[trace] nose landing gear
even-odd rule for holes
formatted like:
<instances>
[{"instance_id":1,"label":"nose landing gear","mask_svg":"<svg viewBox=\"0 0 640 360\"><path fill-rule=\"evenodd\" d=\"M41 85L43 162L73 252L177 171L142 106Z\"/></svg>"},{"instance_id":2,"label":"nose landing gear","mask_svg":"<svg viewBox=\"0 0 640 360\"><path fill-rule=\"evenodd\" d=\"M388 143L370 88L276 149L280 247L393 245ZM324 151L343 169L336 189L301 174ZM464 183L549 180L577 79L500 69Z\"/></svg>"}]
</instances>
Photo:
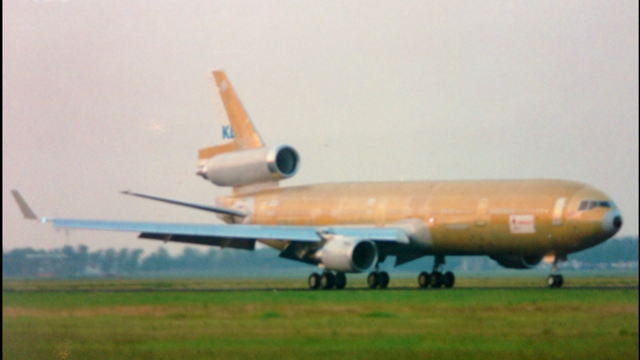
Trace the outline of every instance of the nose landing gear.
<instances>
[{"instance_id":1,"label":"nose landing gear","mask_svg":"<svg viewBox=\"0 0 640 360\"><path fill-rule=\"evenodd\" d=\"M547 284L549 288L558 288L562 287L564 280L562 275L558 274L557 275L558 270L558 266L559 256L555 256L552 268L552 272L547 279Z\"/></svg>"}]
</instances>

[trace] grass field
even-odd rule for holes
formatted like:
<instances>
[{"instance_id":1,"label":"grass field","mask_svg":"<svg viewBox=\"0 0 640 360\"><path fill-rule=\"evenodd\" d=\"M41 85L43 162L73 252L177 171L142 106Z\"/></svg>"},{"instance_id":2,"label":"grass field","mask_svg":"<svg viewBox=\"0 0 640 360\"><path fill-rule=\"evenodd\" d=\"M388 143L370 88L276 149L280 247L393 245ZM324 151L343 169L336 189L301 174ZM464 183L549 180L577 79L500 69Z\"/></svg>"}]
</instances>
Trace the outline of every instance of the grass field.
<instances>
[{"instance_id":1,"label":"grass field","mask_svg":"<svg viewBox=\"0 0 640 360\"><path fill-rule=\"evenodd\" d=\"M517 288L513 279L467 279L467 289L461 278L461 288L442 290L399 290L295 291L163 292L3 292L3 359L110 359L133 358L196 359L303 359L369 359L378 358L425 359L545 359L549 358L638 359L638 290ZM53 289L149 288L154 286L171 289L186 283L193 287L251 287L254 280L175 280L119 280L97 281L3 282L3 290L47 287ZM573 279L575 286L611 284L615 280L603 278ZM638 286L637 276L616 279L616 285ZM483 289L474 287L488 282L493 286L513 286L507 289ZM281 282L257 281L258 286L281 287ZM298 280L286 280L287 286L305 286Z\"/></svg>"}]
</instances>

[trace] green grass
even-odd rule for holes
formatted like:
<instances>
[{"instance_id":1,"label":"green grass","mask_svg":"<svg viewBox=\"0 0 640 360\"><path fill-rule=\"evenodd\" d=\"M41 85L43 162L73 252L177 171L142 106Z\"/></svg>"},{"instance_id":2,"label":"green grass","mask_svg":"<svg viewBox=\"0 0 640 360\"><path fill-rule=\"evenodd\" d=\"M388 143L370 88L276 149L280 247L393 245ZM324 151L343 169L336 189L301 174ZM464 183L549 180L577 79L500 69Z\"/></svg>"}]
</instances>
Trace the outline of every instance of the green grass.
<instances>
[{"instance_id":1,"label":"green grass","mask_svg":"<svg viewBox=\"0 0 640 360\"><path fill-rule=\"evenodd\" d=\"M292 291L65 293L3 292L3 359L125 359L129 358L192 359L318 359L335 358L364 359L387 358L420 359L430 358L463 359L554 359L567 358L638 359L638 290L556 289L454 289L444 290L408 290Z\"/></svg>"}]
</instances>

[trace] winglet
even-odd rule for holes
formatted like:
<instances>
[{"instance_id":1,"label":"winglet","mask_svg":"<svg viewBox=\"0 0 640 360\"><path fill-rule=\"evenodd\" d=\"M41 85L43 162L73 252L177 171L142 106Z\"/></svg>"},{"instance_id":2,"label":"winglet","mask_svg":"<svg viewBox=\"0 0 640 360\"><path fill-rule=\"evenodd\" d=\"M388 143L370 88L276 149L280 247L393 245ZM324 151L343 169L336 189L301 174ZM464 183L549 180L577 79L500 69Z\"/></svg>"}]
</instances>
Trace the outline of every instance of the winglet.
<instances>
[{"instance_id":1,"label":"winglet","mask_svg":"<svg viewBox=\"0 0 640 360\"><path fill-rule=\"evenodd\" d=\"M22 197L17 190L11 190L12 194L20 209L25 219L34 220L38 220L38 218L28 205L24 199Z\"/></svg>"}]
</instances>

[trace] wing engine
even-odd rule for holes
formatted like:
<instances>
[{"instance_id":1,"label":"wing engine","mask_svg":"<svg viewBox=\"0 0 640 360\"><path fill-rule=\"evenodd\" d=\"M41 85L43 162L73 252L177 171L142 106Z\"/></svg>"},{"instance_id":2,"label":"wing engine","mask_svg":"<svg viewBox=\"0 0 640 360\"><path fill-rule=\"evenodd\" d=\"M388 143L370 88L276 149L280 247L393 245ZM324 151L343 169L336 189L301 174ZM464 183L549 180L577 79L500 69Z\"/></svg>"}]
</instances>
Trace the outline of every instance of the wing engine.
<instances>
[{"instance_id":1,"label":"wing engine","mask_svg":"<svg viewBox=\"0 0 640 360\"><path fill-rule=\"evenodd\" d=\"M362 272L367 270L373 266L377 261L378 257L377 247L373 241L344 236L333 236L332 240L327 242L324 246L317 251L315 255L325 267L330 270L346 272Z\"/></svg>"}]
</instances>

